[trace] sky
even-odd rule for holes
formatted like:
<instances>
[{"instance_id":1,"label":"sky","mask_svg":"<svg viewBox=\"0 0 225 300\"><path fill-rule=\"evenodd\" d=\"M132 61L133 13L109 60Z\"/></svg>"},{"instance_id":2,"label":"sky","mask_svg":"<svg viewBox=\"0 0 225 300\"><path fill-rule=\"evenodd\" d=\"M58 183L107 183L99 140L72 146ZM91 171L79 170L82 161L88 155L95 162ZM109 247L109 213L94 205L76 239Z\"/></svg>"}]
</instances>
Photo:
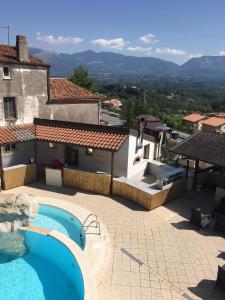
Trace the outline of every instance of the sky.
<instances>
[{"instance_id":1,"label":"sky","mask_svg":"<svg viewBox=\"0 0 225 300\"><path fill-rule=\"evenodd\" d=\"M0 20L0 26L10 26L10 44L15 44L15 36L19 34L28 36L29 44L34 47L62 53L73 53L91 49L98 52L107 51L136 56L152 56L182 64L190 58L205 55L225 55L225 0L219 0L103 0L40 0L36 1L30 0L12 0L10 1L1 1ZM7 43L7 31L0 28L0 44Z\"/></svg>"}]
</instances>

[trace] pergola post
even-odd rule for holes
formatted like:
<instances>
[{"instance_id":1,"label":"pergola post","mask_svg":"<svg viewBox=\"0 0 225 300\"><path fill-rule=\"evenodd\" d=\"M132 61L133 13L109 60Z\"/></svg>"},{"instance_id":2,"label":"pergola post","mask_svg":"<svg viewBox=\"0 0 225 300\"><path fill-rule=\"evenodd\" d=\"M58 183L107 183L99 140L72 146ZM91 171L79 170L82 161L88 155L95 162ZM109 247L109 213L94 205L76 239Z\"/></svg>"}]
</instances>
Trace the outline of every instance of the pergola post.
<instances>
[{"instance_id":1,"label":"pergola post","mask_svg":"<svg viewBox=\"0 0 225 300\"><path fill-rule=\"evenodd\" d=\"M199 167L199 160L196 160L195 163L195 169L193 183L193 190L196 191L197 184L197 180Z\"/></svg>"},{"instance_id":2,"label":"pergola post","mask_svg":"<svg viewBox=\"0 0 225 300\"><path fill-rule=\"evenodd\" d=\"M113 188L113 180L114 166L114 151L112 151L111 154L111 173L110 188L110 196L112 194Z\"/></svg>"},{"instance_id":3,"label":"pergola post","mask_svg":"<svg viewBox=\"0 0 225 300\"><path fill-rule=\"evenodd\" d=\"M190 160L188 159L187 158L186 171L185 177L187 180L189 173L189 164Z\"/></svg>"}]
</instances>

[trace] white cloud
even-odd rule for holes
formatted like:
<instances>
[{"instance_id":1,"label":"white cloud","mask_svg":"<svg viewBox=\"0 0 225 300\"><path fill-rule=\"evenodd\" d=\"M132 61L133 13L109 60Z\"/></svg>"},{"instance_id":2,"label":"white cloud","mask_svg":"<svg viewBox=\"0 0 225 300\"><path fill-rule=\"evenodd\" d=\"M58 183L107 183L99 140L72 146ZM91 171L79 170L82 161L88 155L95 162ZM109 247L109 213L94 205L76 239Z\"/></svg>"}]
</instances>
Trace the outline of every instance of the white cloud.
<instances>
[{"instance_id":1,"label":"white cloud","mask_svg":"<svg viewBox=\"0 0 225 300\"><path fill-rule=\"evenodd\" d=\"M219 51L219 55L221 56L225 56L225 51Z\"/></svg>"},{"instance_id":2,"label":"white cloud","mask_svg":"<svg viewBox=\"0 0 225 300\"><path fill-rule=\"evenodd\" d=\"M127 50L131 52L138 52L146 54L149 54L147 55L151 54L151 52L152 48L150 47L146 47L148 48L138 46L136 47L131 47L131 46L126 49Z\"/></svg>"},{"instance_id":3,"label":"white cloud","mask_svg":"<svg viewBox=\"0 0 225 300\"><path fill-rule=\"evenodd\" d=\"M156 54L162 54L176 56L181 56L186 58L189 59L196 57L201 57L202 55L203 54L199 54L189 53L183 50L174 48L156 48L155 51Z\"/></svg>"},{"instance_id":4,"label":"white cloud","mask_svg":"<svg viewBox=\"0 0 225 300\"><path fill-rule=\"evenodd\" d=\"M155 53L160 54L174 55L179 56L183 56L187 55L187 52L179 49L171 48L156 48L155 51Z\"/></svg>"},{"instance_id":5,"label":"white cloud","mask_svg":"<svg viewBox=\"0 0 225 300\"><path fill-rule=\"evenodd\" d=\"M188 53L187 56L187 58L191 59L192 58L197 58L202 56L204 55L199 53L199 54Z\"/></svg>"},{"instance_id":6,"label":"white cloud","mask_svg":"<svg viewBox=\"0 0 225 300\"><path fill-rule=\"evenodd\" d=\"M68 37L60 36L56 37L52 35L41 35L41 33L39 32L37 32L36 37L37 40L43 42L51 44L78 44L82 42L83 40L82 38L78 37Z\"/></svg>"},{"instance_id":7,"label":"white cloud","mask_svg":"<svg viewBox=\"0 0 225 300\"><path fill-rule=\"evenodd\" d=\"M108 48L122 50L125 46L125 45L129 43L130 42L126 41L122 38L117 38L109 40L110 39L104 39L100 38L102 39L98 39L91 41L91 44L95 46L99 46L104 48Z\"/></svg>"},{"instance_id":8,"label":"white cloud","mask_svg":"<svg viewBox=\"0 0 225 300\"><path fill-rule=\"evenodd\" d=\"M140 41L146 44L154 44L160 41L156 39L155 40L155 35L151 34L148 34L139 38Z\"/></svg>"}]
</instances>

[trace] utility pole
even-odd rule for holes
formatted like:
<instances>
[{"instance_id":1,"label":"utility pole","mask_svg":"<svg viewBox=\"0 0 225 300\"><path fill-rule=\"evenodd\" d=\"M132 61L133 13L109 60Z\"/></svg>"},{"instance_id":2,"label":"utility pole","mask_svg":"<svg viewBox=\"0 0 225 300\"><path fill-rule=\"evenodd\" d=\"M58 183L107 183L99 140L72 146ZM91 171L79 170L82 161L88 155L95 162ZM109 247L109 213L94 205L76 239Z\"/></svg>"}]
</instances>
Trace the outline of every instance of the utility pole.
<instances>
[{"instance_id":1,"label":"utility pole","mask_svg":"<svg viewBox=\"0 0 225 300\"><path fill-rule=\"evenodd\" d=\"M8 45L9 45L9 28L10 30L9 26L10 25L6 26L0 26L0 29L7 29Z\"/></svg>"}]
</instances>

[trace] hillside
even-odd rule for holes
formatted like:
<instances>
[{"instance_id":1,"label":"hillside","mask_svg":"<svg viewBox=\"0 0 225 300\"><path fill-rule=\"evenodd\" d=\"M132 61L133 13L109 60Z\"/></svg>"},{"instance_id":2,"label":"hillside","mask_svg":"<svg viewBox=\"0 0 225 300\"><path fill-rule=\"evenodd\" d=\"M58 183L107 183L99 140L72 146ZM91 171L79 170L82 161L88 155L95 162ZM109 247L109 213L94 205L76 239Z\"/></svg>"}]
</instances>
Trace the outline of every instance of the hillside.
<instances>
[{"instance_id":1,"label":"hillside","mask_svg":"<svg viewBox=\"0 0 225 300\"><path fill-rule=\"evenodd\" d=\"M151 78L157 79L168 78L175 80L180 79L195 79L197 78L209 80L225 79L225 56L205 56L198 58L193 58L180 66L175 63L152 57L140 57L128 56L116 53L108 52L102 52L98 53L90 50L72 54L59 53L47 51L35 48L30 48L30 53L49 63L52 66L50 71L52 76L65 77L70 77L74 69L80 65L86 66L93 77L98 80L102 80L107 82L114 81L112 82L126 81L130 82L135 81L147 80Z\"/></svg>"}]
</instances>

